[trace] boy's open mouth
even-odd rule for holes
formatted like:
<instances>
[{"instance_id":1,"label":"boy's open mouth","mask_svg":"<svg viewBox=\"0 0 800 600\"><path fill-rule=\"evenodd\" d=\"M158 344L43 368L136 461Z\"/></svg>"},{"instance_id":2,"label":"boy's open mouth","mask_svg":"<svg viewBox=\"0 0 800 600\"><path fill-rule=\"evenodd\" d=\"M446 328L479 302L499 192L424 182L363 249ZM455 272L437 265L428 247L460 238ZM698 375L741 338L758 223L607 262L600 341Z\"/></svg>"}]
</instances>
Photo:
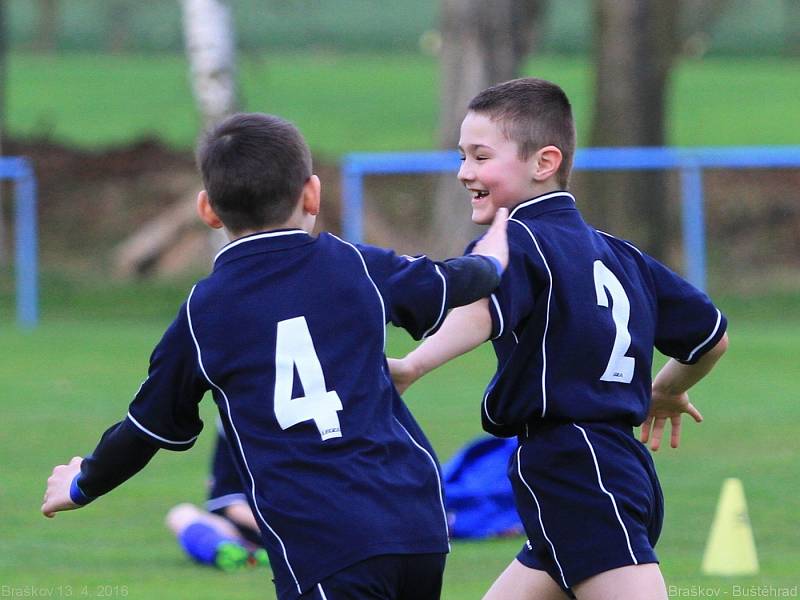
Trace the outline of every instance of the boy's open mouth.
<instances>
[{"instance_id":1,"label":"boy's open mouth","mask_svg":"<svg viewBox=\"0 0 800 600\"><path fill-rule=\"evenodd\" d=\"M480 199L485 197L489 195L489 191L479 190L469 190L472 192L474 200L475 199Z\"/></svg>"}]
</instances>

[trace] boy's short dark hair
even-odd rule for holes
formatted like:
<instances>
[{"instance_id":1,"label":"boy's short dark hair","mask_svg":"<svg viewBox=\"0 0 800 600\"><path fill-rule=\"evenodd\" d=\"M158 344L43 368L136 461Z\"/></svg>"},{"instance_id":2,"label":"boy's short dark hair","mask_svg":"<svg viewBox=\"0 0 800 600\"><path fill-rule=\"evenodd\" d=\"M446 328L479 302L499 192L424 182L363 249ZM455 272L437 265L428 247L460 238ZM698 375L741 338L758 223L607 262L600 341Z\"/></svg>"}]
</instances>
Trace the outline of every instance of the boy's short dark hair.
<instances>
[{"instance_id":1,"label":"boy's short dark hair","mask_svg":"<svg viewBox=\"0 0 800 600\"><path fill-rule=\"evenodd\" d=\"M563 159L557 174L559 185L565 189L568 185L576 144L575 128L569 99L559 86L546 80L534 78L519 78L489 87L473 98L468 107L470 111L487 115L494 121L499 122L504 134L518 145L520 159L525 160L542 147L552 144L561 150Z\"/></svg>"},{"instance_id":2,"label":"boy's short dark hair","mask_svg":"<svg viewBox=\"0 0 800 600\"><path fill-rule=\"evenodd\" d=\"M282 224L291 216L304 185L312 174L312 163L310 151L302 135L294 125L276 116L259 113L238 113L227 118L211 128L202 136L197 149L197 161L211 206L228 229L235 233Z\"/></svg>"}]
</instances>

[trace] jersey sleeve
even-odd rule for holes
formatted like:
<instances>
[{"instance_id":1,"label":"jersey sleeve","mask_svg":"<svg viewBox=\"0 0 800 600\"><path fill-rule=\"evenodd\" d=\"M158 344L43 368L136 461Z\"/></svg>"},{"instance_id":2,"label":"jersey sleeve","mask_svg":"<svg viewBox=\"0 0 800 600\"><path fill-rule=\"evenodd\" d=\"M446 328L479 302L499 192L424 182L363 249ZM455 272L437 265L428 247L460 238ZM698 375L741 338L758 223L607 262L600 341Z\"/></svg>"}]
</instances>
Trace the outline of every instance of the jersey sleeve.
<instances>
[{"instance_id":1,"label":"jersey sleeve","mask_svg":"<svg viewBox=\"0 0 800 600\"><path fill-rule=\"evenodd\" d=\"M727 320L706 294L651 257L645 255L656 288L658 317L655 335L655 347L662 353L686 364L693 364L720 341L727 329Z\"/></svg>"},{"instance_id":2,"label":"jersey sleeve","mask_svg":"<svg viewBox=\"0 0 800 600\"><path fill-rule=\"evenodd\" d=\"M141 385L130 405L127 417L123 422L124 426L161 448L180 451L191 448L203 427L199 414L199 403L209 386L200 368L184 305L176 318L167 330L151 355L148 376Z\"/></svg>"},{"instance_id":3,"label":"jersey sleeve","mask_svg":"<svg viewBox=\"0 0 800 600\"><path fill-rule=\"evenodd\" d=\"M536 283L538 276L524 245L533 243L529 238L519 238L514 235L520 233L518 226L512 228L512 222L509 222L509 263L503 274L498 287L489 297L489 306L492 322L492 329L491 338L496 339L508 332L513 331L530 315L534 308ZM468 245L464 253L470 253L478 240L475 240Z\"/></svg>"},{"instance_id":4,"label":"jersey sleeve","mask_svg":"<svg viewBox=\"0 0 800 600\"><path fill-rule=\"evenodd\" d=\"M368 273L383 300L386 313L386 320L408 331L414 339L422 339L434 333L444 321L448 307L448 290L446 273L442 267L425 256L400 256L390 250L368 246L358 246L358 250L363 258Z\"/></svg>"}]
</instances>

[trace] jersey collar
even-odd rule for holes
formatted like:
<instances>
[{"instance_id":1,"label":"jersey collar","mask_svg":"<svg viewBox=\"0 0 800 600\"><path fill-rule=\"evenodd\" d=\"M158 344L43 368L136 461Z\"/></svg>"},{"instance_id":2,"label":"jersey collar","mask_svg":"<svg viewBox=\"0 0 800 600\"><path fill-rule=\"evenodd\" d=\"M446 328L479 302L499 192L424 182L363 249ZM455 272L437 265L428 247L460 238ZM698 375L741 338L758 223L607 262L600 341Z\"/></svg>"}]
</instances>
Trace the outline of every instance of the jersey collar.
<instances>
[{"instance_id":1,"label":"jersey collar","mask_svg":"<svg viewBox=\"0 0 800 600\"><path fill-rule=\"evenodd\" d=\"M509 218L519 217L524 216L529 218L537 216L546 212L567 208L575 208L575 199L573 195L566 191L557 191L532 198L517 205L509 214Z\"/></svg>"},{"instance_id":2,"label":"jersey collar","mask_svg":"<svg viewBox=\"0 0 800 600\"><path fill-rule=\"evenodd\" d=\"M248 235L235 240L223 247L216 255L214 259L214 265L216 266L243 256L265 252L290 248L311 242L315 239L302 229L287 229L264 232Z\"/></svg>"}]
</instances>

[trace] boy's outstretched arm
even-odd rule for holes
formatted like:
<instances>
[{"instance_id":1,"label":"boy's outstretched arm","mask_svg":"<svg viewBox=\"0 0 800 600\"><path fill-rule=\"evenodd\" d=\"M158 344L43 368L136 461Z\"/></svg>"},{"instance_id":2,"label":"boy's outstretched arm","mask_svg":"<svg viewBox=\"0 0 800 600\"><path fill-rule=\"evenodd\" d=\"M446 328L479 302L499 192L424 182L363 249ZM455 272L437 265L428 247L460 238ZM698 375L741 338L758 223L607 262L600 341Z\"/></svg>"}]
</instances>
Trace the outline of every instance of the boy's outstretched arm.
<instances>
[{"instance_id":1,"label":"boy's outstretched arm","mask_svg":"<svg viewBox=\"0 0 800 600\"><path fill-rule=\"evenodd\" d=\"M471 304L454 309L450 312L439 330L402 359L388 359L390 372L396 387L401 394L413 383L422 376L452 359L475 348L490 338L492 324L487 299L483 298Z\"/></svg>"},{"instance_id":2,"label":"boy's outstretched arm","mask_svg":"<svg viewBox=\"0 0 800 600\"><path fill-rule=\"evenodd\" d=\"M716 345L693 364L684 364L674 359L670 359L655 377L652 386L652 398L648 416L642 425L641 440L644 443L650 442L651 449L655 451L659 449L667 419L671 422L670 447L677 448L680 442L681 420L682 413L687 413L697 422L701 422L703 417L690 401L687 391L711 371L728 347L728 338L726 333Z\"/></svg>"},{"instance_id":3,"label":"boy's outstretched arm","mask_svg":"<svg viewBox=\"0 0 800 600\"><path fill-rule=\"evenodd\" d=\"M454 309L450 312L439 330L403 359L388 359L389 368L395 385L401 394L414 382L425 374L452 359L473 349L490 338L492 325L487 298L483 298L474 302ZM492 225L483 237L478 241L471 254L491 257L503 271L508 266L509 254L507 235L507 227L508 209L500 208L495 215Z\"/></svg>"},{"instance_id":4,"label":"boy's outstretched arm","mask_svg":"<svg viewBox=\"0 0 800 600\"><path fill-rule=\"evenodd\" d=\"M119 423L107 430L93 453L85 458L73 457L67 465L57 465L48 480L41 510L44 516L51 518L58 512L80 508L119 485L142 469L157 452L158 447L135 435Z\"/></svg>"}]
</instances>

